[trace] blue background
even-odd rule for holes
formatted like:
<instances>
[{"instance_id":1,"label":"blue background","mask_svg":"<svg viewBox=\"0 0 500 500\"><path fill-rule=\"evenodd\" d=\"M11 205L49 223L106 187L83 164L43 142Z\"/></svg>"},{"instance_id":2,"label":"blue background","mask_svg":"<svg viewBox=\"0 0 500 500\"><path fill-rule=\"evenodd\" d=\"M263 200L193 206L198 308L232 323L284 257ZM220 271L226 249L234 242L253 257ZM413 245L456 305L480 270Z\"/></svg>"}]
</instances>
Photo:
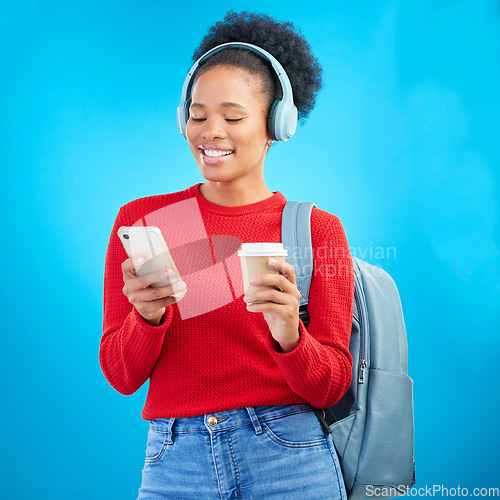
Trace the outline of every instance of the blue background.
<instances>
[{"instance_id":1,"label":"blue background","mask_svg":"<svg viewBox=\"0 0 500 500\"><path fill-rule=\"evenodd\" d=\"M339 2L311 8L310 2L273 3L261 1L224 3L109 0L79 2L31 1L2 4L1 32L0 125L3 284L1 294L2 322L0 376L3 382L0 443L0 479L2 499L135 499L141 478L148 424L140 418L148 384L129 398L109 387L99 367L98 352L102 328L102 288L104 255L118 207L137 197L180 190L203 181L185 141L177 132L175 114L182 85L194 51L206 30L229 9L253 9L298 25L324 67L325 87L309 120L287 144L275 144L264 168L268 186L291 199L312 201L341 218L354 254L386 269L399 286L408 334L410 375L414 380L416 486L477 487L498 486L499 413L498 382L500 258L498 118L500 114L500 15L498 1Z\"/></svg>"}]
</instances>

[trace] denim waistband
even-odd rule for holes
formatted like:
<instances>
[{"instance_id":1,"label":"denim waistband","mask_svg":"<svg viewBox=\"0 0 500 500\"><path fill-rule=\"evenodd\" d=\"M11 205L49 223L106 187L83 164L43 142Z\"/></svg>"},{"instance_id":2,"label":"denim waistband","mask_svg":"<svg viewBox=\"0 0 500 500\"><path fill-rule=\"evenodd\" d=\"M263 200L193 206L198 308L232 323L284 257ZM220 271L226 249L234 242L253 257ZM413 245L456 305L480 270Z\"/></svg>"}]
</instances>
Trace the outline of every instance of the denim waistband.
<instances>
[{"instance_id":1,"label":"denim waistband","mask_svg":"<svg viewBox=\"0 0 500 500\"><path fill-rule=\"evenodd\" d=\"M297 404L291 404L267 406L258 406L219 411L203 415L187 417L177 417L153 419L150 423L150 429L167 433L168 435L167 442L172 443L171 435L179 433L204 432L219 432L247 425L253 425L256 433L260 434L262 430L260 422L277 418L285 415L314 410L312 406L306 403L301 403Z\"/></svg>"}]
</instances>

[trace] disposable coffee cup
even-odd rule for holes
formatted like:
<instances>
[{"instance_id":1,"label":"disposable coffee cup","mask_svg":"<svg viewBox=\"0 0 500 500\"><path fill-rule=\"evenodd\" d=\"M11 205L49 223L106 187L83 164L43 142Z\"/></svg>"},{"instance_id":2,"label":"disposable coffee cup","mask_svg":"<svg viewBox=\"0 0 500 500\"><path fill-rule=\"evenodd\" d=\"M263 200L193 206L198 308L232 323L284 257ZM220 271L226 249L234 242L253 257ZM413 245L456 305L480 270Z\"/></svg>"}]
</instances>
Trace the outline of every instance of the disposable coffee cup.
<instances>
[{"instance_id":1,"label":"disposable coffee cup","mask_svg":"<svg viewBox=\"0 0 500 500\"><path fill-rule=\"evenodd\" d=\"M263 243L242 243L242 249L238 251L238 255L241 261L242 273L245 295L249 295L258 290L270 288L269 286L261 285L250 285L249 280L256 275L265 273L272 274L279 274L279 272L268 265L268 260L272 257L278 260L285 261L285 257L288 255L282 243ZM268 301L255 301L255 303L264 302Z\"/></svg>"}]
</instances>

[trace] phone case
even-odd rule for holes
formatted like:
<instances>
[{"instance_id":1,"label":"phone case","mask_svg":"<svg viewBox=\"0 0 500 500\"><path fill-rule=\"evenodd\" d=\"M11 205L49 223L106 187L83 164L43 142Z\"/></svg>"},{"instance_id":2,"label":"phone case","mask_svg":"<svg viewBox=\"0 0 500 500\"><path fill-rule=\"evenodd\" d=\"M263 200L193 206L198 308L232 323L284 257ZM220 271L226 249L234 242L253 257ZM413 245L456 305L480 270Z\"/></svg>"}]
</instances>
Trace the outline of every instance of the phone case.
<instances>
[{"instance_id":1,"label":"phone case","mask_svg":"<svg viewBox=\"0 0 500 500\"><path fill-rule=\"evenodd\" d=\"M174 273L174 277L169 280L157 282L150 285L152 287L159 287L178 282L181 278L159 228L155 226L133 226L129 227L123 226L118 229L118 235L129 257L143 256L145 261L136 271L137 276L140 277L151 272L158 271L167 267L173 269ZM172 296L177 298L183 296L186 292L184 291Z\"/></svg>"}]
</instances>

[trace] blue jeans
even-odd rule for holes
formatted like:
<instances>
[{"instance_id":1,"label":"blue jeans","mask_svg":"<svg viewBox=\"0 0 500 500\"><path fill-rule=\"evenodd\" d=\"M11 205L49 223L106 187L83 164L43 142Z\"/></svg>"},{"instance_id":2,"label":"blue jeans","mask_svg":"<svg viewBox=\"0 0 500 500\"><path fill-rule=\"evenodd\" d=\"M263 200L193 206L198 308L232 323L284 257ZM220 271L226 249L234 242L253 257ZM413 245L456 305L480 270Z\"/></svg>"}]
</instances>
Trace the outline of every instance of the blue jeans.
<instances>
[{"instance_id":1,"label":"blue jeans","mask_svg":"<svg viewBox=\"0 0 500 500\"><path fill-rule=\"evenodd\" d=\"M330 434L326 433L309 404L288 404L284 405L247 407L191 417L153 419L150 424L145 460L138 500L177 499L221 500L232 499L262 499L346 500L346 493L338 457Z\"/></svg>"}]
</instances>

